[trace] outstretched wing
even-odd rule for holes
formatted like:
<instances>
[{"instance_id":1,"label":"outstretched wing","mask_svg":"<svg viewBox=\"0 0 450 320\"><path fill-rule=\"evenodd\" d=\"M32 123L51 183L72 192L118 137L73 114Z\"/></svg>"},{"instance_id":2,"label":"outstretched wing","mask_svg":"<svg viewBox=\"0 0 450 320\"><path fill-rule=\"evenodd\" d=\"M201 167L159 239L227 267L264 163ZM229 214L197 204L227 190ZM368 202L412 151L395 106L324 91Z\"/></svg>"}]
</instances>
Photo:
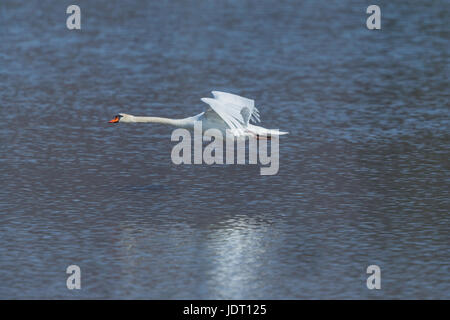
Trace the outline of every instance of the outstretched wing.
<instances>
[{"instance_id":1,"label":"outstretched wing","mask_svg":"<svg viewBox=\"0 0 450 320\"><path fill-rule=\"evenodd\" d=\"M243 129L247 127L251 119L254 122L260 122L259 112L254 105L254 100L249 99L236 95L228 93L216 91L212 91L214 98L202 98L201 100L209 105L214 112L232 129Z\"/></svg>"},{"instance_id":2,"label":"outstretched wing","mask_svg":"<svg viewBox=\"0 0 450 320\"><path fill-rule=\"evenodd\" d=\"M248 125L249 120L253 122L260 122L260 117L259 110L255 106L254 100L243 97L233 94L224 92L216 91L212 91L214 98L220 101L233 104L242 106L248 109L248 116L246 121Z\"/></svg>"}]
</instances>

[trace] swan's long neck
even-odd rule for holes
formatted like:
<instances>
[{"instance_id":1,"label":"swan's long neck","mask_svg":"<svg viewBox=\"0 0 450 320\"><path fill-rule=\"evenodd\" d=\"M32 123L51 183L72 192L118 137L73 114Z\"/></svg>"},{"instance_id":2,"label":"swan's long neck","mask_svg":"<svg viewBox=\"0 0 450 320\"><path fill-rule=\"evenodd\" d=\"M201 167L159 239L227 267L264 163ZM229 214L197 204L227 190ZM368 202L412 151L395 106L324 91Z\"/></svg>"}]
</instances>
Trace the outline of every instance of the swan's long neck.
<instances>
[{"instance_id":1,"label":"swan's long neck","mask_svg":"<svg viewBox=\"0 0 450 320\"><path fill-rule=\"evenodd\" d=\"M175 119L159 117L136 116L134 116L133 120L135 121L133 122L146 123L158 123L170 125L178 127L185 127L190 126L191 122L191 118L179 119Z\"/></svg>"}]
</instances>

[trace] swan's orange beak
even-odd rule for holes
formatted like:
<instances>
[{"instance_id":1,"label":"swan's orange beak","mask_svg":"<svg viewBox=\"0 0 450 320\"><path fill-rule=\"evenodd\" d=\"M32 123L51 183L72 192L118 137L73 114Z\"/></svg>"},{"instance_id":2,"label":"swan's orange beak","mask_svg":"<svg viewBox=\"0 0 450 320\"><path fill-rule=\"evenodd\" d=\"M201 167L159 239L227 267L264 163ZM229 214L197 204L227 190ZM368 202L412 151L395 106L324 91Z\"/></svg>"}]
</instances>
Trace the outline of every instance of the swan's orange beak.
<instances>
[{"instance_id":1,"label":"swan's orange beak","mask_svg":"<svg viewBox=\"0 0 450 320\"><path fill-rule=\"evenodd\" d=\"M115 123L119 122L119 116L116 116L115 118L107 122L110 123Z\"/></svg>"}]
</instances>

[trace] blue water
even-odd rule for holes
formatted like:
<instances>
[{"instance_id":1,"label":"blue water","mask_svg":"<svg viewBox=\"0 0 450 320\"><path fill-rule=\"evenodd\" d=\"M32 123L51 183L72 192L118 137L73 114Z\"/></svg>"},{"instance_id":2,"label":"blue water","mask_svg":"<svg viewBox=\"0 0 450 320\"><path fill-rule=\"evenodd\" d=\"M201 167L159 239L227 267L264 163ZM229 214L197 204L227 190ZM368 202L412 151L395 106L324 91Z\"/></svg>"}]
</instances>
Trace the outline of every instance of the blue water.
<instances>
[{"instance_id":1,"label":"blue water","mask_svg":"<svg viewBox=\"0 0 450 320\"><path fill-rule=\"evenodd\" d=\"M450 299L449 262L449 184L449 5L447 1L378 1L382 14L382 30L368 30L365 25L367 1L94 1L76 0L81 9L81 31L69 31L66 27L68 1L6 1L0 3L0 299L22 298L253 299L420 299ZM254 99L261 113L262 126L291 132L280 139L280 169L276 176L261 176L256 165L175 165L170 161L172 129L159 125L110 125L106 122L118 113L179 118L195 115L205 110L200 98L210 95L211 90L229 91ZM81 267L81 290L67 290L65 269L73 263ZM366 289L366 267L375 264L381 267L381 290Z\"/></svg>"}]
</instances>

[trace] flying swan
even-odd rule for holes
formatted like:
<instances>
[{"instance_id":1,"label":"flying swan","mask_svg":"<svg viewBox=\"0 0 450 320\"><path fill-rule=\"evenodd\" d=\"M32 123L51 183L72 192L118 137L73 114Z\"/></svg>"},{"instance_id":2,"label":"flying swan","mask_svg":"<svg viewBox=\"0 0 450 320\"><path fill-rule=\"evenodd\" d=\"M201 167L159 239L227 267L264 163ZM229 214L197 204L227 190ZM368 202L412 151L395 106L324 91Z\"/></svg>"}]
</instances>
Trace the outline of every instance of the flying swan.
<instances>
[{"instance_id":1,"label":"flying swan","mask_svg":"<svg viewBox=\"0 0 450 320\"><path fill-rule=\"evenodd\" d=\"M254 123L260 122L259 110L255 106L253 100L233 94L219 91L212 91L213 98L202 98L201 100L210 106L207 110L195 116L182 119L174 119L157 117L135 116L123 113L118 114L108 123L117 123L121 122L130 123L158 123L171 125L177 127L189 129L193 129L196 122L201 121L203 131L210 129L219 129L225 137L227 129L235 137L255 137L258 139L270 139L271 136L287 134L289 132L281 132L277 130L269 129L250 124L250 121Z\"/></svg>"}]
</instances>

